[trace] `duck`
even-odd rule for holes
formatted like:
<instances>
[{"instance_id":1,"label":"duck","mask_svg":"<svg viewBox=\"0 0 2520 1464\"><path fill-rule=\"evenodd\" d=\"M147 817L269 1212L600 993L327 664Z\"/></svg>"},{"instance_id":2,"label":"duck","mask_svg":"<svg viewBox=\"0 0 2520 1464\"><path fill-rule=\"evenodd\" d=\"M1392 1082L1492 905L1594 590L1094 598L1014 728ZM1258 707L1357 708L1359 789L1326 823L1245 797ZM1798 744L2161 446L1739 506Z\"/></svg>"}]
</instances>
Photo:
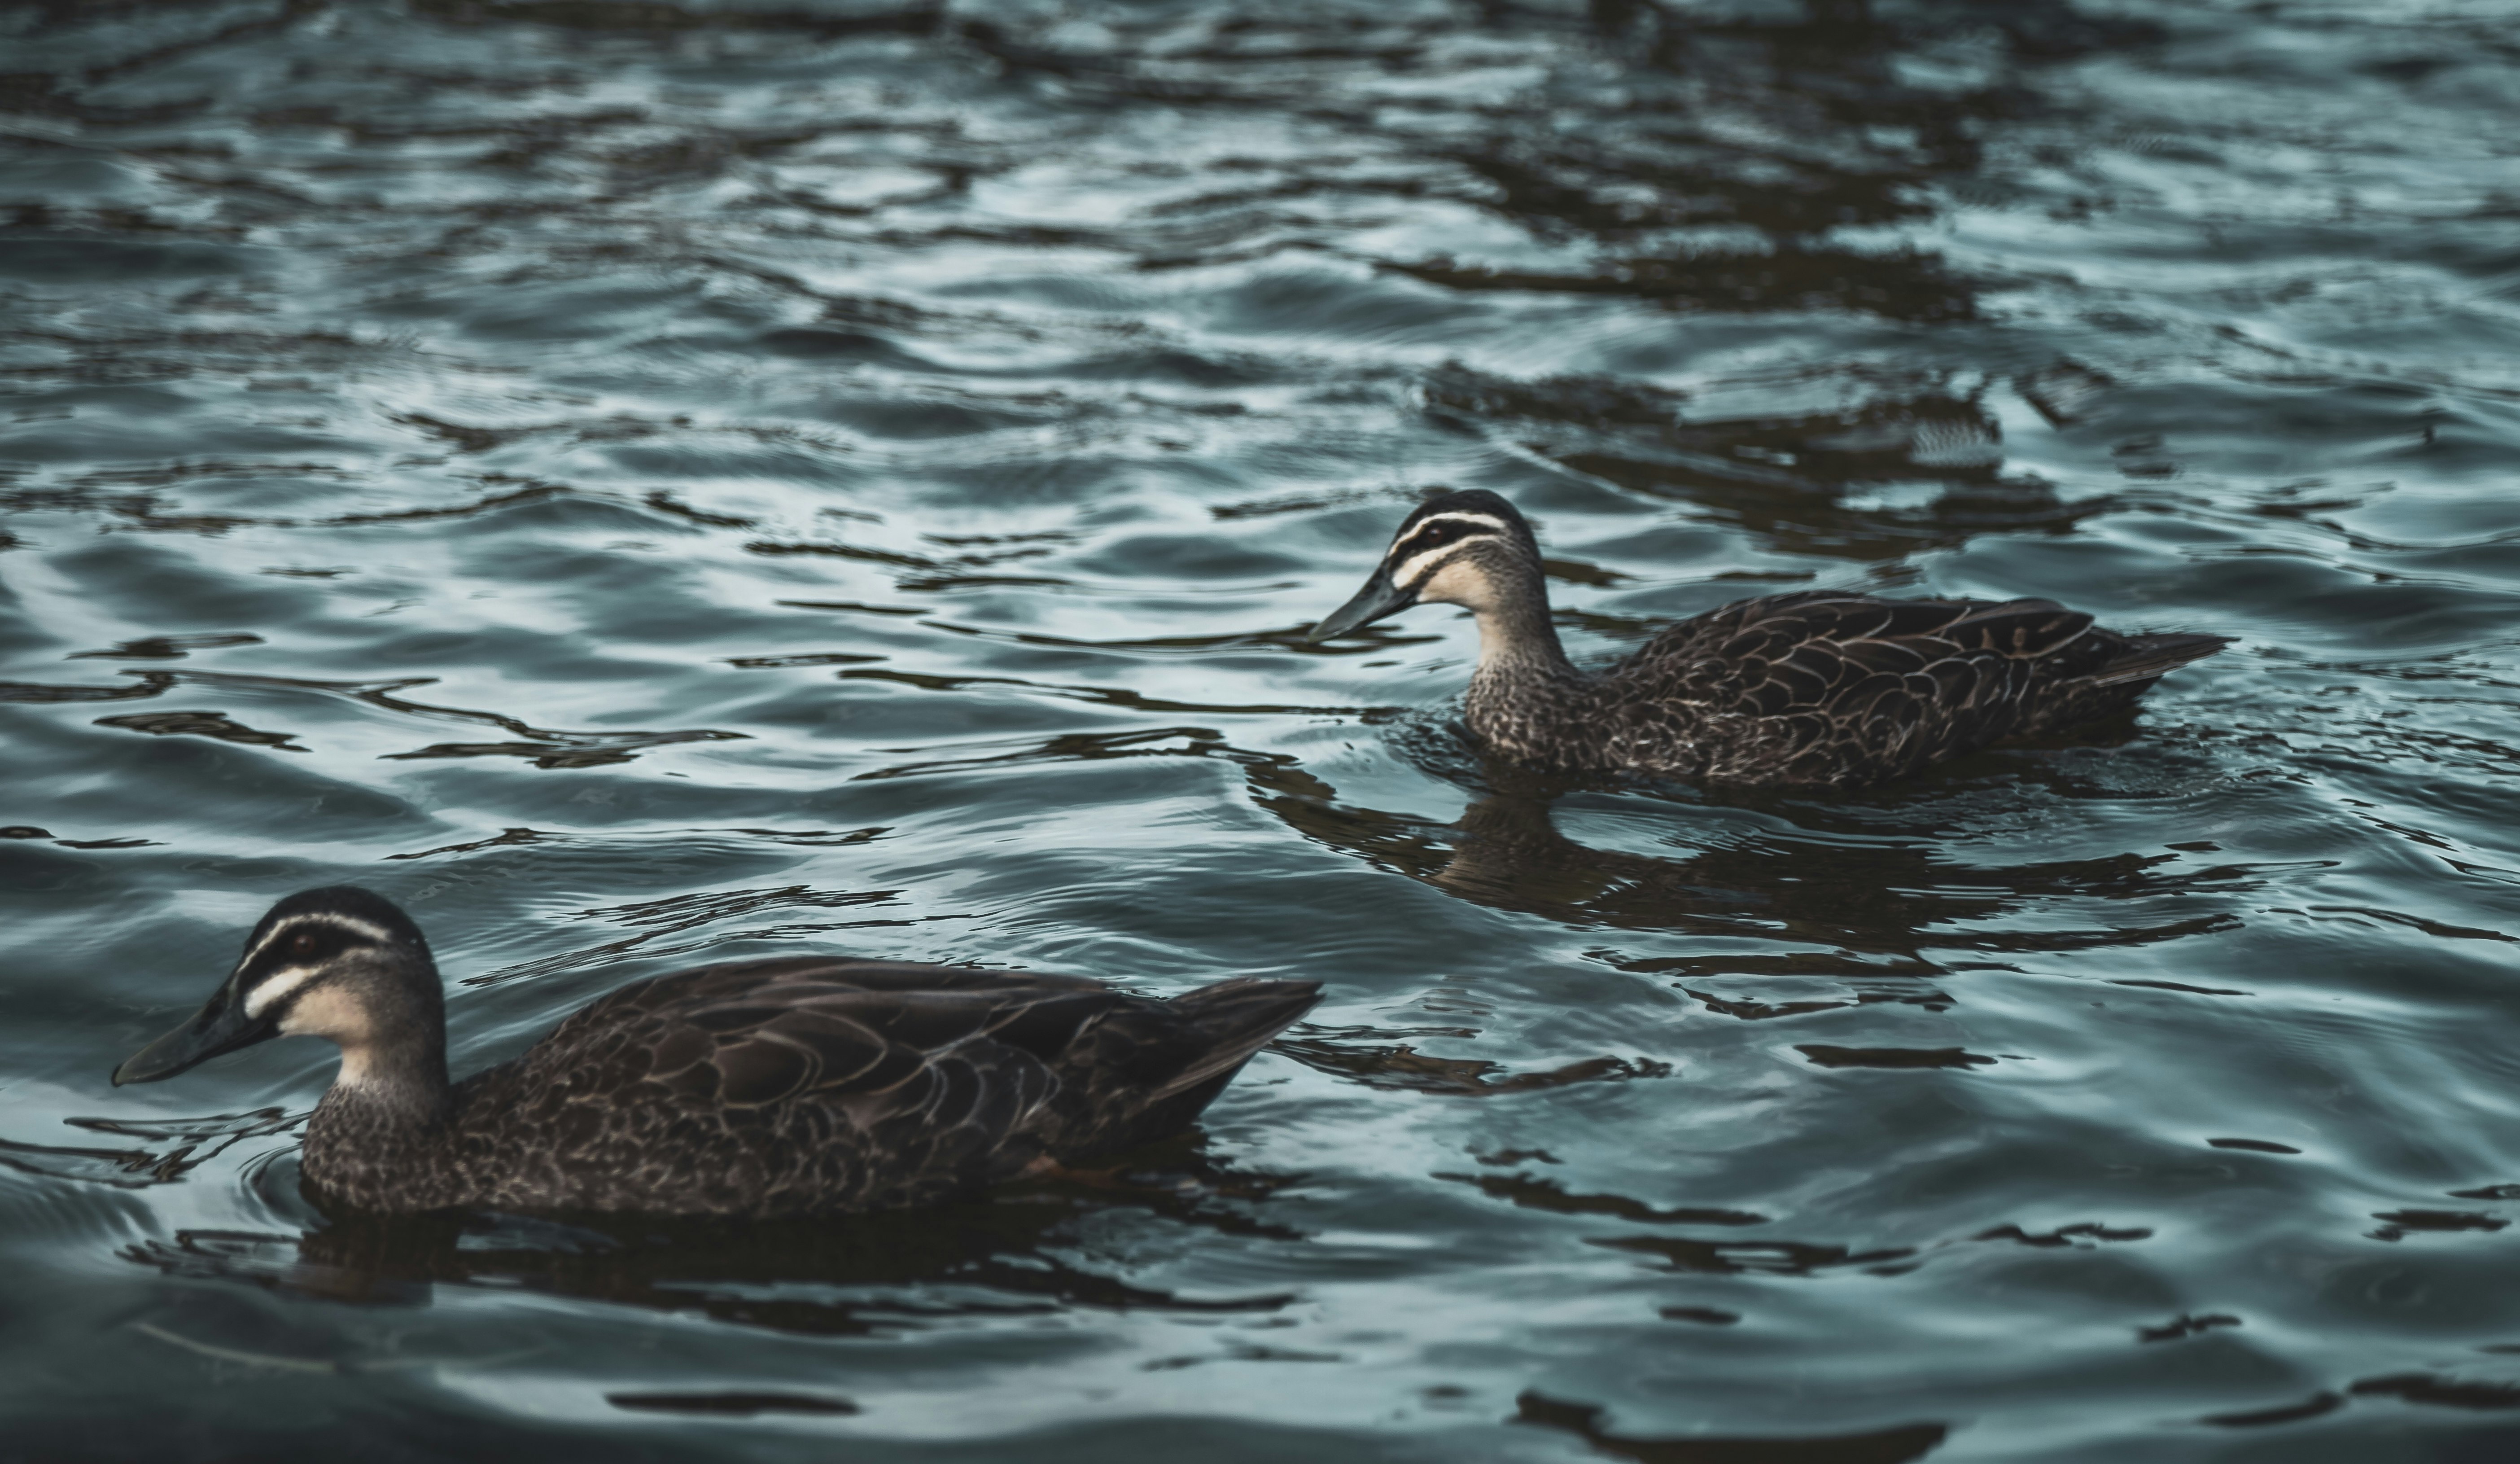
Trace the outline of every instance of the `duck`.
<instances>
[{"instance_id":1,"label":"duck","mask_svg":"<svg viewBox=\"0 0 2520 1464\"><path fill-rule=\"evenodd\" d=\"M339 1070L307 1121L299 1168L317 1194L355 1211L400 1212L469 1209L778 1218L894 1209L954 1199L1009 1179L1060 1174L1064 1162L1113 1154L1184 1131L1258 1050L1321 999L1320 982L1238 978L1159 999L1126 993L1087 978L818 955L732 961L628 983L575 1012L518 1057L450 1082L441 976L420 927L390 899L359 887L335 885L280 899L252 929L231 973L196 1015L117 1067L113 1085L156 1081L279 1035L315 1035L338 1045Z\"/></svg>"},{"instance_id":2,"label":"duck","mask_svg":"<svg viewBox=\"0 0 2520 1464\"><path fill-rule=\"evenodd\" d=\"M1841 791L1886 782L2011 737L2046 734L2126 711L2165 673L2223 649L2228 637L2194 633L2123 634L2048 599L1892 598L1836 589L1798 591L1732 603L1669 625L1621 662L1595 673L1570 663L1553 626L1537 536L1523 515L1498 493L1476 488L1431 495L1404 518L1364 589L1310 630L1310 641L1328 641L1423 603L1461 605L1475 616L1480 647L1463 712L1474 739L1509 760L1567 772L1623 771L1721 788Z\"/></svg>"}]
</instances>

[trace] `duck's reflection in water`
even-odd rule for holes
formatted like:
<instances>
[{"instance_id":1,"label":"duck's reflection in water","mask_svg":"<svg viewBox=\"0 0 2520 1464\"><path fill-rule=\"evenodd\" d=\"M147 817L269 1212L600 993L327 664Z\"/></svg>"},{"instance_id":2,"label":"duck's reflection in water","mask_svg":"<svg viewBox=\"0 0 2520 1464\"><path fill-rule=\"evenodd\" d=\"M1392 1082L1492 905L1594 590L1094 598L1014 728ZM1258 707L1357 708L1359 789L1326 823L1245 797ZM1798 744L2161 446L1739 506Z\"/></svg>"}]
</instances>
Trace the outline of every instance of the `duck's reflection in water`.
<instances>
[{"instance_id":1,"label":"duck's reflection in water","mask_svg":"<svg viewBox=\"0 0 2520 1464\"><path fill-rule=\"evenodd\" d=\"M1670 843L1699 842L1671 857L1591 846L1559 832L1556 811L1569 801L1602 785L1489 762L1480 763L1467 806L1452 825L1348 803L1320 776L1291 762L1251 765L1257 801L1306 836L1471 902L1573 925L1761 939L1775 950L1650 964L1650 969L1769 974L1939 975L1950 953L2012 954L2149 943L2207 932L2231 917L2192 915L2174 898L2209 888L2227 893L2254 883L2256 872L2243 866L2201 866L2160 850L2000 864L1956 863L1926 802L1914 818L1874 805L1844 819L1815 805L1770 798L1758 826L1727 820L1718 833L1675 804Z\"/></svg>"},{"instance_id":2,"label":"duck's reflection in water","mask_svg":"<svg viewBox=\"0 0 2520 1464\"><path fill-rule=\"evenodd\" d=\"M191 1229L127 1247L124 1258L187 1277L240 1279L331 1301L427 1305L439 1286L496 1288L675 1312L795 1334L852 1336L895 1332L947 1316L1047 1314L1073 1307L1268 1313L1293 1302L1292 1294L1188 1296L1145 1288L1076 1263L1089 1227L1097 1255L1111 1249L1103 1221L1131 1214L1261 1241L1301 1240L1303 1233L1257 1218L1250 1207L1295 1179L1230 1168L1207 1157L1195 1133L1130 1154L1126 1167L1053 1182L1012 1186L950 1205L826 1219L763 1221L613 1215L527 1215L488 1212L391 1215L336 1209L302 1234ZM296 1170L284 1162L258 1175L256 1186L287 1188Z\"/></svg>"}]
</instances>

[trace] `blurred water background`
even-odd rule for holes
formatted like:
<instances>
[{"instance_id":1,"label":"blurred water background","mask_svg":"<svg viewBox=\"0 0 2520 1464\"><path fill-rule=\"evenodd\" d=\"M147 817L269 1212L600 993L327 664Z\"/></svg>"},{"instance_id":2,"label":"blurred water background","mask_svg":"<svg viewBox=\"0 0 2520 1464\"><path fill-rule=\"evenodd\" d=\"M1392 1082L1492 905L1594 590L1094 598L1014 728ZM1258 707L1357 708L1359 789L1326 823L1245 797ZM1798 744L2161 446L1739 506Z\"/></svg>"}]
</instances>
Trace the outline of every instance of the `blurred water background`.
<instances>
[{"instance_id":1,"label":"blurred water background","mask_svg":"<svg viewBox=\"0 0 2520 1464\"><path fill-rule=\"evenodd\" d=\"M2488 0L1595 0L836 5L583 0L37 4L0 6L0 1456L1214 1461L2503 1460L2520 1450L2520 1050L2512 989L2520 902L2520 17ZM151 1089L110 1090L110 1068L205 995L271 898L344 880L407 902L447 967L457 1071L499 1059L629 976L799 947L1083 972L1161 994L1236 974L1327 978L1330 998L1178 1142L1112 1176L910 1215L794 1228L327 1215L298 1192L291 1129L330 1077L329 1047L279 1042ZM1539 522L1570 648L1607 658L1674 616L1796 586L2062 599L2122 628L2222 632L2238 643L2161 685L2141 715L1853 797L1719 797L1486 767L1452 728L1474 639L1439 610L1324 648L1299 633L1355 588L1413 496L1435 483L1504 491Z\"/></svg>"}]
</instances>

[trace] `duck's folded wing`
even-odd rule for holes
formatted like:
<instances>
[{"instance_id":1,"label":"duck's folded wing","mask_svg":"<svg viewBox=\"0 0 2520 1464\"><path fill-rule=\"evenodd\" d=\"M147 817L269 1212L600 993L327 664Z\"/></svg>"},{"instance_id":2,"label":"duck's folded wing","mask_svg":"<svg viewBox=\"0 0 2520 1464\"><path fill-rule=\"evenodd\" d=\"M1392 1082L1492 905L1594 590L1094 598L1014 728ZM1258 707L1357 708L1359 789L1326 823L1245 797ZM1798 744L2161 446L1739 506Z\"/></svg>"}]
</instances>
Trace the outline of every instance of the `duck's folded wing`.
<instances>
[{"instance_id":1,"label":"duck's folded wing","mask_svg":"<svg viewBox=\"0 0 2520 1464\"><path fill-rule=\"evenodd\" d=\"M1063 1044L1103 1006L1130 999L1091 982L934 967L808 959L705 968L629 985L580 1011L515 1063L481 1075L485 1099L518 1104L518 1127L559 1135L562 1148L592 1156L642 1136L674 1130L700 1149L731 1145L726 1159L766 1194L804 1189L857 1203L897 1203L1013 1173L1039 1154L1062 1081L1043 1054Z\"/></svg>"},{"instance_id":2,"label":"duck's folded wing","mask_svg":"<svg viewBox=\"0 0 2520 1464\"><path fill-rule=\"evenodd\" d=\"M1093 984L1000 983L971 989L890 989L792 973L770 984L722 984L645 1014L646 1081L661 1084L692 1104L731 1110L808 1104L837 1112L862 1130L976 1128L979 1134L1002 1134L1017 1129L1058 1087L1046 1058L1103 1008L1122 998Z\"/></svg>"},{"instance_id":3,"label":"duck's folded wing","mask_svg":"<svg viewBox=\"0 0 2520 1464\"><path fill-rule=\"evenodd\" d=\"M715 966L629 984L583 1009L520 1058L475 1075L458 1093L475 1162L497 1172L484 1189L504 1203L764 1214L918 1203L1018 1173L1039 1158L1123 1146L1186 1124L1250 1053L1319 997L1316 983L1230 981L1167 1002L1133 996L1082 979L811 958Z\"/></svg>"},{"instance_id":4,"label":"duck's folded wing","mask_svg":"<svg viewBox=\"0 0 2520 1464\"><path fill-rule=\"evenodd\" d=\"M2095 626L2091 617L2043 600L1997 602L1878 599L1826 592L1807 592L1739 603L1675 625L1632 659L1628 678L1689 706L1698 715L1756 723L1746 738L1779 768L1803 762L1815 777L1843 762L1847 773L1873 776L2004 736L2034 686L2047 679L2087 675L2109 663L2123 640Z\"/></svg>"},{"instance_id":5,"label":"duck's folded wing","mask_svg":"<svg viewBox=\"0 0 2520 1464\"><path fill-rule=\"evenodd\" d=\"M838 992L996 992L1013 994L1046 990L1102 989L1099 984L1086 979L967 967L832 957L789 957L723 963L634 982L612 991L572 1015L560 1029L617 1022L629 1013L656 1013L706 1005L783 1005Z\"/></svg>"}]
</instances>

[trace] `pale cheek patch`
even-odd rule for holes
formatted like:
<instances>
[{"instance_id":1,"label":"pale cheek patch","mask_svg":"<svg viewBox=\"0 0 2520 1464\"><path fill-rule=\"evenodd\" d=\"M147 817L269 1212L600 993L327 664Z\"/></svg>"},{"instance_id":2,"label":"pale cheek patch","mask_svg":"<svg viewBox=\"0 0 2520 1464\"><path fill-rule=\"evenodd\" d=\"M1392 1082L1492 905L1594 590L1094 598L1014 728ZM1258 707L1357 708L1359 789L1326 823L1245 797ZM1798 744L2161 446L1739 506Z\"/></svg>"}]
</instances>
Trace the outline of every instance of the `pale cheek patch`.
<instances>
[{"instance_id":1,"label":"pale cheek patch","mask_svg":"<svg viewBox=\"0 0 2520 1464\"><path fill-rule=\"evenodd\" d=\"M364 1044L369 1034L365 1012L339 987L324 987L303 995L281 1019L280 1029L285 1034L325 1036L349 1047Z\"/></svg>"},{"instance_id":2,"label":"pale cheek patch","mask_svg":"<svg viewBox=\"0 0 2520 1464\"><path fill-rule=\"evenodd\" d=\"M1485 609L1490 601L1490 588L1486 575L1469 562L1459 560L1439 567L1425 581L1418 593L1421 602L1457 604L1476 611Z\"/></svg>"},{"instance_id":3,"label":"pale cheek patch","mask_svg":"<svg viewBox=\"0 0 2520 1464\"><path fill-rule=\"evenodd\" d=\"M266 980L246 995L245 1012L250 1018L259 1018L274 1005L301 987L318 974L314 968L296 968L283 971Z\"/></svg>"}]
</instances>

